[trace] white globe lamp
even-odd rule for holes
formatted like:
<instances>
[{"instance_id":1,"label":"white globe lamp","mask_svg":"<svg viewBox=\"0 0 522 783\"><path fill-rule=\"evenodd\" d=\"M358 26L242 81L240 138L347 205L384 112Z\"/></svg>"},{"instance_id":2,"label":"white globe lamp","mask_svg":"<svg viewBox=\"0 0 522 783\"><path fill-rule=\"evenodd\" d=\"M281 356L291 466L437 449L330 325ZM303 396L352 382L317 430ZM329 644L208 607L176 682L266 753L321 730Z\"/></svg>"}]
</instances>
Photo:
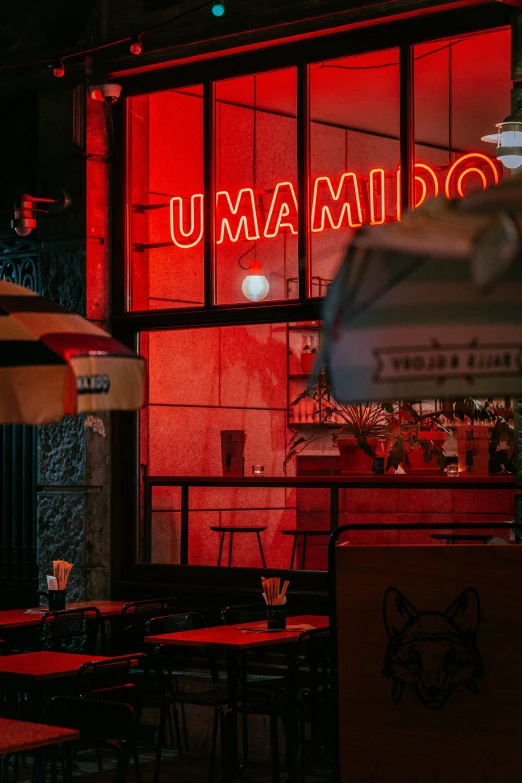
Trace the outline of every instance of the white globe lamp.
<instances>
[{"instance_id":1,"label":"white globe lamp","mask_svg":"<svg viewBox=\"0 0 522 783\"><path fill-rule=\"evenodd\" d=\"M269 292L269 283L267 279L263 274L263 269L262 264L255 259L250 263L248 272L242 284L242 291L245 297L251 301L256 302L265 299Z\"/></svg>"}]
</instances>

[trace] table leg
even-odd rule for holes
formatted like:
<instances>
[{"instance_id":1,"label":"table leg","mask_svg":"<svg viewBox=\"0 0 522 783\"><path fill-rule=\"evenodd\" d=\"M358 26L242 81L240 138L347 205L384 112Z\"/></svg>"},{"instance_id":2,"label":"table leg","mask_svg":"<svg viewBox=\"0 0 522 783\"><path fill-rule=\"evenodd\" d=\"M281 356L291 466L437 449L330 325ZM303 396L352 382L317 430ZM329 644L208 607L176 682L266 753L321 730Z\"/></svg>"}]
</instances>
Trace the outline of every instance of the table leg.
<instances>
[{"instance_id":1,"label":"table leg","mask_svg":"<svg viewBox=\"0 0 522 783\"><path fill-rule=\"evenodd\" d=\"M218 557L217 566L221 566L221 561L223 548L225 533L221 531L220 536L219 552Z\"/></svg>"},{"instance_id":2,"label":"table leg","mask_svg":"<svg viewBox=\"0 0 522 783\"><path fill-rule=\"evenodd\" d=\"M289 570L293 570L294 566L294 561L296 556L297 544L297 540L298 536L294 534L293 539L292 551L291 555L290 564Z\"/></svg>"},{"instance_id":3,"label":"table leg","mask_svg":"<svg viewBox=\"0 0 522 783\"><path fill-rule=\"evenodd\" d=\"M248 710L245 708L248 701L247 688L248 688L247 677L246 654L244 653L241 655L240 664L241 702L243 706L242 715L242 743L243 747L242 756L242 768L245 768L248 762L249 749L248 744Z\"/></svg>"},{"instance_id":4,"label":"table leg","mask_svg":"<svg viewBox=\"0 0 522 783\"><path fill-rule=\"evenodd\" d=\"M262 562L263 568L266 568L266 564L261 540L259 532L256 532L261 558Z\"/></svg>"},{"instance_id":5,"label":"table leg","mask_svg":"<svg viewBox=\"0 0 522 783\"><path fill-rule=\"evenodd\" d=\"M302 553L301 570L305 570L306 562L306 553L307 541L307 537L306 533L304 534L303 535L303 549Z\"/></svg>"},{"instance_id":6,"label":"table leg","mask_svg":"<svg viewBox=\"0 0 522 783\"><path fill-rule=\"evenodd\" d=\"M223 781L233 781L238 772L238 741L237 722L238 692L239 664L239 654L237 650L229 649L227 652L227 677L228 699L228 711L224 724L226 727L227 738L226 745L227 751L223 756Z\"/></svg>"},{"instance_id":7,"label":"table leg","mask_svg":"<svg viewBox=\"0 0 522 783\"><path fill-rule=\"evenodd\" d=\"M232 563L233 543L233 533L231 530L229 533L229 549L228 566L231 567Z\"/></svg>"}]
</instances>

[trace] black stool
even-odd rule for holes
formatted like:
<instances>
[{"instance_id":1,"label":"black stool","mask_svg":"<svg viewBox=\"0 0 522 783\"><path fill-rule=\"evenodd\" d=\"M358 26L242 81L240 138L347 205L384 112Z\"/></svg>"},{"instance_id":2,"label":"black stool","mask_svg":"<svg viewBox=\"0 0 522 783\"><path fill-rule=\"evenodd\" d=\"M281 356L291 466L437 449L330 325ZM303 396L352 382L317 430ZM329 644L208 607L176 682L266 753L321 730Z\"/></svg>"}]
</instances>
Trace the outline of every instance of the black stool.
<instances>
[{"instance_id":1,"label":"black stool","mask_svg":"<svg viewBox=\"0 0 522 783\"><path fill-rule=\"evenodd\" d=\"M260 553L263 567L266 568L266 564L261 540L260 533L266 530L266 526L248 527L226 526L227 527L214 526L210 526L210 529L221 534L217 565L220 566L222 556L225 534L229 532L229 543L228 566L232 566L233 538L234 534L239 533L256 533Z\"/></svg>"},{"instance_id":2,"label":"black stool","mask_svg":"<svg viewBox=\"0 0 522 783\"><path fill-rule=\"evenodd\" d=\"M294 536L289 568L291 571L294 567L294 561L296 560L298 539L301 535L303 538L303 548L301 558L301 570L305 570L307 540L308 536L330 536L330 531L326 530L319 530L315 529L309 530L286 529L281 531L282 535Z\"/></svg>"}]
</instances>

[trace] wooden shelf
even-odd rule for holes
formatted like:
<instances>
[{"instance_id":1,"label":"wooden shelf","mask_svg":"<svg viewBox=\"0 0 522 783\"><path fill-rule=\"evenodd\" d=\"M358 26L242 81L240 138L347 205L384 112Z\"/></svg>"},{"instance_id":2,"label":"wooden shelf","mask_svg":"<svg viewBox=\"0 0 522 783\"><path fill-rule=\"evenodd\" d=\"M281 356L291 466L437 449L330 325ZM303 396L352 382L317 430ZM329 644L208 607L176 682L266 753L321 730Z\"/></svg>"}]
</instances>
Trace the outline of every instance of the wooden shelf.
<instances>
[{"instance_id":1,"label":"wooden shelf","mask_svg":"<svg viewBox=\"0 0 522 783\"><path fill-rule=\"evenodd\" d=\"M317 331L322 328L322 324L312 324L308 326L304 325L301 326L297 325L288 325L288 331L297 331L301 332L312 331Z\"/></svg>"},{"instance_id":2,"label":"wooden shelf","mask_svg":"<svg viewBox=\"0 0 522 783\"><path fill-rule=\"evenodd\" d=\"M298 423L292 422L287 425L289 429L301 429L312 428L325 427L334 429L335 428L340 428L345 425L337 423L326 422L308 423Z\"/></svg>"}]
</instances>

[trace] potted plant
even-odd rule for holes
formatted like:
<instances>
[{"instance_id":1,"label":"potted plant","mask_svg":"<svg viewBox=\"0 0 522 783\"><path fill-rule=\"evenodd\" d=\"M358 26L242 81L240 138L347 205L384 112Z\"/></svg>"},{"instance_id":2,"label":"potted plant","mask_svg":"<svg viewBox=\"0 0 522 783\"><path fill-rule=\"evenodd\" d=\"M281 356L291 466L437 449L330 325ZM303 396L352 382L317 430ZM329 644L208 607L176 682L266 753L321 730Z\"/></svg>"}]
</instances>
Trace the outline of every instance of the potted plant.
<instances>
[{"instance_id":1,"label":"potted plant","mask_svg":"<svg viewBox=\"0 0 522 783\"><path fill-rule=\"evenodd\" d=\"M447 435L452 431L439 420L443 413L442 409L432 411L422 414L417 411L412 403L402 401L398 402L383 402L383 406L387 413L391 436L391 444L386 465L386 470L400 467L406 472L443 472L446 465L444 445Z\"/></svg>"},{"instance_id":2,"label":"potted plant","mask_svg":"<svg viewBox=\"0 0 522 783\"><path fill-rule=\"evenodd\" d=\"M373 462L379 452L384 456L388 430L386 416L380 403L371 403L367 404L336 405L338 419L342 421L341 427L337 433L335 441L340 453L341 469L344 474L355 473L368 473L372 470ZM329 416L334 415L328 411Z\"/></svg>"},{"instance_id":3,"label":"potted plant","mask_svg":"<svg viewBox=\"0 0 522 783\"><path fill-rule=\"evenodd\" d=\"M507 400L502 406L490 399L486 399L484 403L475 398L468 398L455 402L455 417L461 425L472 425L477 423L489 426L489 450L488 473L513 472L514 434L514 427L509 421L513 419L514 413Z\"/></svg>"},{"instance_id":4,"label":"potted plant","mask_svg":"<svg viewBox=\"0 0 522 783\"><path fill-rule=\"evenodd\" d=\"M374 457L387 454L385 470L402 468L406 473L427 465L433 469L443 471L445 467L445 458L443 444L449 429L440 423L441 410L420 415L411 403L392 401L355 404L338 404L333 397L326 369L319 374L313 389L306 389L292 403L292 407L305 399L313 399L314 415L320 422L307 437L300 429L294 433L288 445L284 465L284 471L290 459L313 443L325 437L332 437L332 441L339 448L343 473L371 472ZM340 427L336 433L331 433L331 424L336 424Z\"/></svg>"}]
</instances>

